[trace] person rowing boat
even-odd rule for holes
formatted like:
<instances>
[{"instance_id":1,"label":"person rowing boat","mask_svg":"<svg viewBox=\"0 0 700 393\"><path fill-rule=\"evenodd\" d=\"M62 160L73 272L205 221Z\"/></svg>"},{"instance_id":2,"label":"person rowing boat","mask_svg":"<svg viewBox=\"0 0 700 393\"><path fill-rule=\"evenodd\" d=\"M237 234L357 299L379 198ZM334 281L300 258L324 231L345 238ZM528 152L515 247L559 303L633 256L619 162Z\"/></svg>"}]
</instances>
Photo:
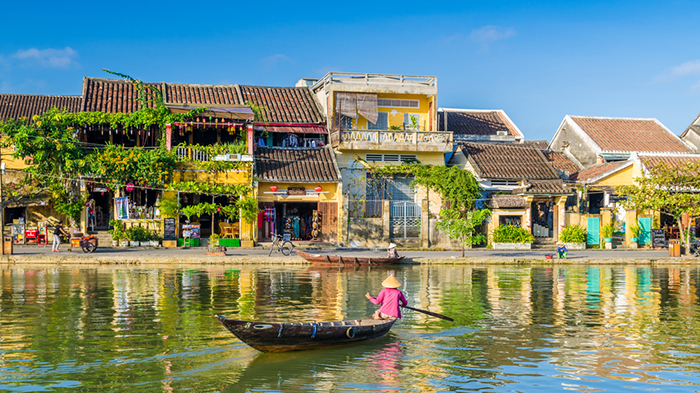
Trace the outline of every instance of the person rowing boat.
<instances>
[{"instance_id":1,"label":"person rowing boat","mask_svg":"<svg viewBox=\"0 0 700 393\"><path fill-rule=\"evenodd\" d=\"M398 289L402 284L402 282L396 278L394 274L389 274L387 278L381 283L384 288L380 292L376 299L371 296L369 292L364 296L374 304L381 304L380 309L375 312L373 316L374 320L396 318L401 318L401 312L400 307L407 306L407 301L403 293Z\"/></svg>"}]
</instances>

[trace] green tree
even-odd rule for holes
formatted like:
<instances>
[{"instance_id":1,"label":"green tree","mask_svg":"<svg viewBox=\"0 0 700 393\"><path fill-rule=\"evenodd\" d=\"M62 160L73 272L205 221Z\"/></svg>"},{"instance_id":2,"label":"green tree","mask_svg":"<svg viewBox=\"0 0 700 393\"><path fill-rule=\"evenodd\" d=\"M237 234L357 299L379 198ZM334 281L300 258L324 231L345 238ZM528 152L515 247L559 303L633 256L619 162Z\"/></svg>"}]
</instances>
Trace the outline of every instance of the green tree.
<instances>
[{"instance_id":1,"label":"green tree","mask_svg":"<svg viewBox=\"0 0 700 393\"><path fill-rule=\"evenodd\" d=\"M695 162L688 162L682 165L669 165L662 163L649 168L646 176L635 178L635 184L631 186L616 186L616 192L623 195L627 195L628 199L624 203L626 208L635 208L645 210L658 210L671 215L678 224L680 231L681 239L686 239L686 245L690 240L690 230L685 233L682 223L682 217L685 212L691 215L700 214L700 161ZM689 247L686 247L686 254L688 251Z\"/></svg>"},{"instance_id":2,"label":"green tree","mask_svg":"<svg viewBox=\"0 0 700 393\"><path fill-rule=\"evenodd\" d=\"M462 246L462 257L465 257L465 247L471 248L473 244L480 244L487 239L482 233L475 233L476 227L483 224L483 221L491 214L490 210L486 209L471 211L461 211L450 209L446 209L441 211L439 220L436 225L437 229L444 231L450 239L454 239L458 240Z\"/></svg>"}]
</instances>

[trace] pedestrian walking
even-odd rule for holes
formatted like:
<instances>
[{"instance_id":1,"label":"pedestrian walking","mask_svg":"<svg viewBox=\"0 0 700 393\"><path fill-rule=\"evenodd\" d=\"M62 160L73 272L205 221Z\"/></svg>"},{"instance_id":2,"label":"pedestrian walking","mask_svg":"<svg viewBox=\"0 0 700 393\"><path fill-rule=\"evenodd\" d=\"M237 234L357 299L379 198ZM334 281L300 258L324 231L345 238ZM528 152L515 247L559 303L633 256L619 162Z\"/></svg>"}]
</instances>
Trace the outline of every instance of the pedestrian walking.
<instances>
[{"instance_id":1,"label":"pedestrian walking","mask_svg":"<svg viewBox=\"0 0 700 393\"><path fill-rule=\"evenodd\" d=\"M62 234L68 237L69 237L68 233L64 230L61 222L58 222L56 226L54 231L53 238L52 252L59 252L59 247L61 242L60 237L61 233Z\"/></svg>"}]
</instances>

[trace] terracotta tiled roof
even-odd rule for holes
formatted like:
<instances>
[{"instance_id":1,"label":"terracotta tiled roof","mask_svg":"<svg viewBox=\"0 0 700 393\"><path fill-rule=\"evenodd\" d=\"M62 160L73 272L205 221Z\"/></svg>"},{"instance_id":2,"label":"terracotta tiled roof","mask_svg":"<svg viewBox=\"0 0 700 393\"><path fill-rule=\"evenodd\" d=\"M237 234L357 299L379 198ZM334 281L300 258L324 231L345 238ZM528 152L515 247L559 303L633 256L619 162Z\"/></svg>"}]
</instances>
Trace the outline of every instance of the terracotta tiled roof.
<instances>
[{"instance_id":1,"label":"terracotta tiled roof","mask_svg":"<svg viewBox=\"0 0 700 393\"><path fill-rule=\"evenodd\" d=\"M676 136L655 119L637 119L569 116L603 151L626 152L692 152L689 148Z\"/></svg>"},{"instance_id":2,"label":"terracotta tiled roof","mask_svg":"<svg viewBox=\"0 0 700 393\"><path fill-rule=\"evenodd\" d=\"M333 151L330 146L318 148L290 148L268 147L258 147L255 154L256 172L259 178L264 181L307 182L340 182L340 174Z\"/></svg>"},{"instance_id":3,"label":"terracotta tiled roof","mask_svg":"<svg viewBox=\"0 0 700 393\"><path fill-rule=\"evenodd\" d=\"M672 167L683 166L689 163L695 163L700 161L700 155L682 156L648 156L640 155L639 157L643 164L648 170L655 166L663 163L664 164Z\"/></svg>"},{"instance_id":4,"label":"terracotta tiled roof","mask_svg":"<svg viewBox=\"0 0 700 393\"><path fill-rule=\"evenodd\" d=\"M577 182L584 182L597 177L611 171L615 170L628 163L627 161L615 161L617 162L612 162L597 164L583 170L577 172L570 175L569 180Z\"/></svg>"},{"instance_id":5,"label":"terracotta tiled roof","mask_svg":"<svg viewBox=\"0 0 700 393\"><path fill-rule=\"evenodd\" d=\"M531 141L524 141L521 143L533 145L541 150L545 150L549 147L549 142L545 140L535 140Z\"/></svg>"},{"instance_id":6,"label":"terracotta tiled roof","mask_svg":"<svg viewBox=\"0 0 700 393\"><path fill-rule=\"evenodd\" d=\"M491 208L522 208L527 207L527 202L521 197L516 195L494 194L492 196L489 204Z\"/></svg>"},{"instance_id":7,"label":"terracotta tiled roof","mask_svg":"<svg viewBox=\"0 0 700 393\"><path fill-rule=\"evenodd\" d=\"M83 83L83 102L82 111L89 112L122 113L130 113L138 110L141 106L137 101L138 95L132 83L125 80L111 79L91 78L85 77ZM146 83L147 86L155 86L161 91L163 91L163 84Z\"/></svg>"},{"instance_id":8,"label":"terracotta tiled roof","mask_svg":"<svg viewBox=\"0 0 700 393\"><path fill-rule=\"evenodd\" d=\"M308 87L272 87L250 86L240 86L244 103L251 100L254 104L264 106L263 113L267 121L274 123L318 124L324 123L324 118L311 91Z\"/></svg>"},{"instance_id":9,"label":"terracotta tiled roof","mask_svg":"<svg viewBox=\"0 0 700 393\"><path fill-rule=\"evenodd\" d=\"M61 109L65 109L69 112L79 112L82 99L80 96L62 96L40 95L2 94L0 94L0 119L17 119L24 117L30 119L35 115L39 115L54 107Z\"/></svg>"},{"instance_id":10,"label":"terracotta tiled roof","mask_svg":"<svg viewBox=\"0 0 700 393\"><path fill-rule=\"evenodd\" d=\"M544 194L551 195L571 194L571 190L563 184L562 179L557 179L555 180L528 180L525 186L514 190L513 194L528 194L532 195L535 194L540 195Z\"/></svg>"},{"instance_id":11,"label":"terracotta tiled roof","mask_svg":"<svg viewBox=\"0 0 700 393\"><path fill-rule=\"evenodd\" d=\"M238 85L210 85L188 84L177 84L165 83L166 90L165 99L167 103L185 103L208 104L227 104L238 105L243 104L240 94L240 90Z\"/></svg>"},{"instance_id":12,"label":"terracotta tiled roof","mask_svg":"<svg viewBox=\"0 0 700 393\"><path fill-rule=\"evenodd\" d=\"M542 152L545 157L554 168L564 173L568 176L571 176L572 174L577 172L581 169L562 152L549 151L543 150Z\"/></svg>"},{"instance_id":13,"label":"terracotta tiled roof","mask_svg":"<svg viewBox=\"0 0 700 393\"><path fill-rule=\"evenodd\" d=\"M438 112L438 131L452 131L454 135L490 135L497 136L499 131L506 131L508 135L522 137L522 134L508 118L503 111L497 110L489 111L479 110L443 109ZM445 129L445 114L447 119L447 129Z\"/></svg>"},{"instance_id":14,"label":"terracotta tiled roof","mask_svg":"<svg viewBox=\"0 0 700 393\"><path fill-rule=\"evenodd\" d=\"M485 179L559 179L559 176L543 155L541 151L532 145L496 143L461 143L460 146L480 178Z\"/></svg>"}]
</instances>

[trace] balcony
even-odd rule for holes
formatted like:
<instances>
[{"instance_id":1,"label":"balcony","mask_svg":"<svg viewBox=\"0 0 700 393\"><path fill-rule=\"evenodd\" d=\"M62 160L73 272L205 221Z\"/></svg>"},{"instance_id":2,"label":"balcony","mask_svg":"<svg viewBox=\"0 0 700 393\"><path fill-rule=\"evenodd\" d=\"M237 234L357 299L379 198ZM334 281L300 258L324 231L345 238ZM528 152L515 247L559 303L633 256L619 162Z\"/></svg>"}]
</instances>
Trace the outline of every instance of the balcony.
<instances>
[{"instance_id":1,"label":"balcony","mask_svg":"<svg viewBox=\"0 0 700 393\"><path fill-rule=\"evenodd\" d=\"M330 133L331 143L340 150L370 150L393 151L426 152L440 152L444 153L452 151L453 136L452 132L435 131L387 130L341 130Z\"/></svg>"},{"instance_id":2,"label":"balcony","mask_svg":"<svg viewBox=\"0 0 700 393\"><path fill-rule=\"evenodd\" d=\"M437 94L437 77L433 76L400 75L386 74L354 73L334 72L330 72L320 79L313 85L312 90L317 93L321 88L327 91L345 91L368 92L370 91L392 93L413 94L421 94L431 96Z\"/></svg>"},{"instance_id":3,"label":"balcony","mask_svg":"<svg viewBox=\"0 0 700 393\"><path fill-rule=\"evenodd\" d=\"M242 154L229 154L213 155L203 149L185 146L179 146L175 148L175 153L179 160L186 161L197 161L201 162L216 161L233 161L252 162L252 158L250 155Z\"/></svg>"}]
</instances>

